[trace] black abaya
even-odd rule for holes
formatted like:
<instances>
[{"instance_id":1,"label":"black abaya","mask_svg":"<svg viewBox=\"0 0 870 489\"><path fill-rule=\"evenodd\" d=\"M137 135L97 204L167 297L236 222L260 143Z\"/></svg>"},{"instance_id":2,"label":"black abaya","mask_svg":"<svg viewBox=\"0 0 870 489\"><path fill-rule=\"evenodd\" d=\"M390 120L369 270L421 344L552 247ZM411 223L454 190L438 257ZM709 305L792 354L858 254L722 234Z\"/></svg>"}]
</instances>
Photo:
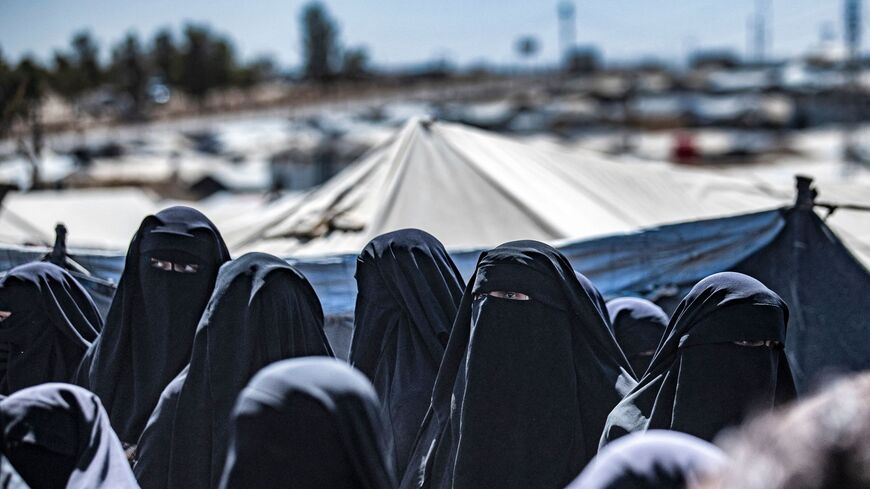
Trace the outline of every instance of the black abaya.
<instances>
[{"instance_id":1,"label":"black abaya","mask_svg":"<svg viewBox=\"0 0 870 489\"><path fill-rule=\"evenodd\" d=\"M250 379L261 368L277 360L310 355L333 356L323 329L323 314L319 300L307 279L283 260L263 253L250 253L222 266L215 288L196 333L190 364L164 391L139 441L134 472L143 489L177 488L181 489L216 488L220 479L227 449L227 426L234 400Z\"/></svg>"},{"instance_id":2,"label":"black abaya","mask_svg":"<svg viewBox=\"0 0 870 489\"><path fill-rule=\"evenodd\" d=\"M552 247L533 241L521 241L504 244L481 255L473 278L466 288L433 392L432 404L416 442L414 453L400 487L468 489L488 487L560 489L572 480L596 452L597 440L608 413L621 397L619 384L632 382L628 364L610 332L603 300L588 280L575 273L567 259Z\"/></svg>"},{"instance_id":3,"label":"black abaya","mask_svg":"<svg viewBox=\"0 0 870 489\"><path fill-rule=\"evenodd\" d=\"M358 293L356 302L353 339L350 355L350 363L369 377L381 398L384 417L394 442L394 461L399 472L405 468L416 435L430 402L432 389L462 294L464 285L461 275L441 243L425 232L414 229L405 229L380 236L372 240L358 257L356 275Z\"/></svg>"},{"instance_id":4,"label":"black abaya","mask_svg":"<svg viewBox=\"0 0 870 489\"><path fill-rule=\"evenodd\" d=\"M230 423L231 442L220 489L281 489L291 487L295 489L391 489L395 487L395 476L388 448L390 441L382 422L377 394L365 376L338 360L311 357L281 361L267 367L257 374L239 396Z\"/></svg>"},{"instance_id":5,"label":"black abaya","mask_svg":"<svg viewBox=\"0 0 870 489\"><path fill-rule=\"evenodd\" d=\"M166 385L175 378L188 362L196 327L213 289L218 268L231 258L217 228L198 211L184 207L171 207L145 219L131 242L118 288L109 310L103 332L87 353L79 370L77 382L100 396L121 441L135 444Z\"/></svg>"},{"instance_id":6,"label":"black abaya","mask_svg":"<svg viewBox=\"0 0 870 489\"><path fill-rule=\"evenodd\" d=\"M667 429L684 432L709 441L722 429L739 423L754 411L770 410L775 404L794 397L794 383L784 350L788 310L786 305L775 293L753 278L739 273L725 272L710 276L699 282L681 302L672 317L662 342L653 358L649 369L639 383L610 414L602 439L602 445L628 433L653 429Z\"/></svg>"},{"instance_id":7,"label":"black abaya","mask_svg":"<svg viewBox=\"0 0 870 489\"><path fill-rule=\"evenodd\" d=\"M669 320L668 316L659 306L645 299L630 297L625 297L607 301L607 307L615 338L631 365L634 372L638 378L642 377L649 365L653 355L663 336Z\"/></svg>"},{"instance_id":8,"label":"black abaya","mask_svg":"<svg viewBox=\"0 0 870 489\"><path fill-rule=\"evenodd\" d=\"M0 310L11 312L10 316L0 324L0 342L9 345L9 356L5 370L0 378L0 394L7 395L24 388L48 382L71 382L82 358L102 327L102 322L97 309L89 294L68 272L57 266L49 263L29 263L11 269L0 281Z\"/></svg>"},{"instance_id":9,"label":"black abaya","mask_svg":"<svg viewBox=\"0 0 870 489\"><path fill-rule=\"evenodd\" d=\"M2 451L26 483L33 489L101 489L138 488L119 440L112 429L106 413L97 397L84 389L69 384L49 383L21 390L0 402L0 428L3 436Z\"/></svg>"}]
</instances>

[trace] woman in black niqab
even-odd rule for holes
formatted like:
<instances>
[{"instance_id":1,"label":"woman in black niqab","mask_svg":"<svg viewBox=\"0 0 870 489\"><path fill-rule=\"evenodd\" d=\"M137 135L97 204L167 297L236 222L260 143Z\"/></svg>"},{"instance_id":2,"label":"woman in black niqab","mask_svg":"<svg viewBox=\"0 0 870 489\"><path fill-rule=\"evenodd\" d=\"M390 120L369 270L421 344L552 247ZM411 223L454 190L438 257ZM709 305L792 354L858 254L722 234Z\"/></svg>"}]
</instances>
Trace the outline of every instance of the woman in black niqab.
<instances>
[{"instance_id":1,"label":"woman in black niqab","mask_svg":"<svg viewBox=\"0 0 870 489\"><path fill-rule=\"evenodd\" d=\"M725 454L714 445L687 434L662 430L652 430L648 432L632 434L614 442L603 449L574 481L565 489L687 489L698 486L718 474L726 464Z\"/></svg>"},{"instance_id":2,"label":"woman in black niqab","mask_svg":"<svg viewBox=\"0 0 870 489\"><path fill-rule=\"evenodd\" d=\"M48 382L71 382L86 351L97 336L103 324L98 311L89 294L67 271L53 264L37 262L23 265L11 269L0 281L0 311L4 312L0 322L0 342L8 345L9 356L4 371L0 373L0 394L7 395L24 388Z\"/></svg>"},{"instance_id":3,"label":"woman in black niqab","mask_svg":"<svg viewBox=\"0 0 870 489\"><path fill-rule=\"evenodd\" d=\"M794 383L784 348L789 309L779 296L754 278L739 273L725 272L712 275L700 281L685 297L674 312L662 342L653 358L649 369L638 384L610 414L602 439L602 445L628 433L653 429L667 429L684 432L710 442L724 428L738 424L754 411L769 410L779 403L794 398L795 392Z\"/></svg>"},{"instance_id":4,"label":"woman in black niqab","mask_svg":"<svg viewBox=\"0 0 870 489\"><path fill-rule=\"evenodd\" d=\"M350 354L350 362L370 379L381 397L387 427L394 441L394 461L400 474L406 465L416 435L430 402L432 389L462 294L464 285L461 275L441 243L428 233L414 229L405 229L382 235L372 240L357 258L356 278L358 293L356 302L353 339Z\"/></svg>"},{"instance_id":5,"label":"woman in black niqab","mask_svg":"<svg viewBox=\"0 0 870 489\"><path fill-rule=\"evenodd\" d=\"M93 489L98 488L113 489L138 488L122 447L98 398L92 393L73 385L57 383L47 383L19 391L0 402L0 430L2 434L2 452L31 489Z\"/></svg>"},{"instance_id":6,"label":"woman in black niqab","mask_svg":"<svg viewBox=\"0 0 870 489\"><path fill-rule=\"evenodd\" d=\"M217 228L201 212L185 207L171 207L145 219L131 242L120 281L108 313L104 330L87 353L79 370L77 382L95 393L100 397L121 440L129 444L136 442L163 389L188 363L196 327L212 291L219 267L231 258Z\"/></svg>"},{"instance_id":7,"label":"woman in black niqab","mask_svg":"<svg viewBox=\"0 0 870 489\"><path fill-rule=\"evenodd\" d=\"M645 299L630 297L622 297L607 302L607 308L614 335L618 343L631 365L634 372L638 378L642 376L649 366L651 359L663 336L669 320L667 314L657 305Z\"/></svg>"},{"instance_id":8,"label":"woman in black niqab","mask_svg":"<svg viewBox=\"0 0 870 489\"><path fill-rule=\"evenodd\" d=\"M138 443L134 472L143 489L186 488L217 488L222 473L227 449L227 427L234 400L250 379L259 369L273 362L294 357L317 355L333 357L323 329L323 314L319 300L307 279L282 259L262 253L249 253L223 266L219 272L214 292L197 329L190 364L164 391Z\"/></svg>"},{"instance_id":9,"label":"woman in black niqab","mask_svg":"<svg viewBox=\"0 0 870 489\"><path fill-rule=\"evenodd\" d=\"M276 488L313 489L391 489L395 487L395 476L388 448L390 441L383 426L377 395L369 381L359 372L339 360L312 357L281 361L266 367L255 376L239 396L230 423L231 441L220 489Z\"/></svg>"},{"instance_id":10,"label":"woman in black niqab","mask_svg":"<svg viewBox=\"0 0 870 489\"><path fill-rule=\"evenodd\" d=\"M575 273L567 259L552 247L532 240L507 243L481 255L474 275L466 288L433 392L432 405L415 444L415 451L400 487L467 489L489 487L558 489L569 483L595 454L599 436L608 412L620 401L620 383L633 382L629 366L610 332L603 300L588 280Z\"/></svg>"}]
</instances>

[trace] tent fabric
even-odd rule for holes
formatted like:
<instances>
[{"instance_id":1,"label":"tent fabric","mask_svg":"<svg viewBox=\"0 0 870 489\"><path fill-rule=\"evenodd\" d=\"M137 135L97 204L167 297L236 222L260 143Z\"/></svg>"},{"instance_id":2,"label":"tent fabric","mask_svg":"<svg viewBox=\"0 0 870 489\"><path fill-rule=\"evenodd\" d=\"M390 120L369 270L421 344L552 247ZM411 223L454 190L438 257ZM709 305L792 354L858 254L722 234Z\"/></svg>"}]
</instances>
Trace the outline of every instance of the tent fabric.
<instances>
[{"instance_id":1,"label":"tent fabric","mask_svg":"<svg viewBox=\"0 0 870 489\"><path fill-rule=\"evenodd\" d=\"M394 136L319 188L302 195L294 195L251 213L248 228L227 236L229 245L238 249L264 251L281 256L357 252L373 237L399 228L418 227L436 236L448 247L487 247L517 239L553 240L586 238L606 234L628 232L658 224L755 211L783 204L782 198L770 196L760 185L740 178L652 163L622 163L592 152L566 152L532 145L462 125L412 119ZM486 212L467 212L466 209L492 209L498 211L498 220Z\"/></svg>"},{"instance_id":2,"label":"tent fabric","mask_svg":"<svg viewBox=\"0 0 870 489\"><path fill-rule=\"evenodd\" d=\"M53 191L41 191L22 193L13 192L5 197L0 208L0 242L7 243L42 245L51 245L55 239L54 227L58 223L63 223L72 231L68 236L69 246L113 250L125 249L143 217L158 212L160 207L153 197L144 190L136 188L84 189Z\"/></svg>"}]
</instances>

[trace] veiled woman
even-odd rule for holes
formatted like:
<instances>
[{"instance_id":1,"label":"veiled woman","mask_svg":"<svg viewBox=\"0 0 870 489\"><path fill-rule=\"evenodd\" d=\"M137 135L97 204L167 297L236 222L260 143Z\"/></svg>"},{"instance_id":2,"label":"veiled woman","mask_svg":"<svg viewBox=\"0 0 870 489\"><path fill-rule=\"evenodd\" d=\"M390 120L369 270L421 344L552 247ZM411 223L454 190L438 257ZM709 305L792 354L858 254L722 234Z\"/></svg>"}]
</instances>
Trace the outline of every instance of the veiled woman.
<instances>
[{"instance_id":1,"label":"veiled woman","mask_svg":"<svg viewBox=\"0 0 870 489\"><path fill-rule=\"evenodd\" d=\"M249 253L223 266L219 272L215 289L197 329L190 365L166 387L138 443L134 473L144 489L187 488L217 488L222 473L228 441L227 429L234 400L258 370L272 362L295 357L318 355L332 357L332 352L323 330L323 314L319 300L307 279L282 259L262 253Z\"/></svg>"},{"instance_id":2,"label":"veiled woman","mask_svg":"<svg viewBox=\"0 0 870 489\"><path fill-rule=\"evenodd\" d=\"M598 439L608 412L620 401L620 385L632 382L629 366L609 330L604 302L589 281L574 271L567 259L552 247L535 241L516 241L482 253L472 279L466 288L433 392L432 405L417 440L411 462L402 480L402 488L472 489L482 487L560 489L570 482L596 453Z\"/></svg>"},{"instance_id":3,"label":"veiled woman","mask_svg":"<svg viewBox=\"0 0 870 489\"><path fill-rule=\"evenodd\" d=\"M610 414L602 439L602 445L628 433L653 429L665 429L684 432L710 442L724 428L738 424L755 411L771 410L777 403L794 397L795 387L784 348L789 309L779 296L754 278L739 273L725 272L709 276L696 284L679 305L672 316L663 341L653 358L649 369L639 383Z\"/></svg>"},{"instance_id":4,"label":"veiled woman","mask_svg":"<svg viewBox=\"0 0 870 489\"><path fill-rule=\"evenodd\" d=\"M357 258L356 276L358 293L356 302L353 340L350 355L350 363L369 377L380 396L388 430L394 441L394 461L399 472L404 469L420 425L428 408L435 379L464 288L463 280L452 260L440 242L431 235L417 229L406 229L382 235L372 240Z\"/></svg>"},{"instance_id":5,"label":"veiled woman","mask_svg":"<svg viewBox=\"0 0 870 489\"><path fill-rule=\"evenodd\" d=\"M217 228L201 212L185 207L172 207L144 219L129 247L122 276L108 313L104 329L84 358L77 377L78 384L91 390L99 396L120 439L127 444L135 444L162 391L188 363L196 327L213 289L219 267L231 258Z\"/></svg>"}]
</instances>

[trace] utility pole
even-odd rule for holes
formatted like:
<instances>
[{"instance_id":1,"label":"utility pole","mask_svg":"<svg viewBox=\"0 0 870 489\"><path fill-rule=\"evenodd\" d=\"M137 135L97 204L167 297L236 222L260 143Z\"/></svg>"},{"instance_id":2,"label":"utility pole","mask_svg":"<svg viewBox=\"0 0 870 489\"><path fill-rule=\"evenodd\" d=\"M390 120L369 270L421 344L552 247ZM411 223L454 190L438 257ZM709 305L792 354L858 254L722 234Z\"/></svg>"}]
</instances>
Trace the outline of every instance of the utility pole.
<instances>
[{"instance_id":1,"label":"utility pole","mask_svg":"<svg viewBox=\"0 0 870 489\"><path fill-rule=\"evenodd\" d=\"M845 67L847 84L846 89L848 105L851 109L848 119L844 126L844 145L843 156L847 165L861 161L856 142L857 128L859 122L861 97L859 81L860 71L860 50L862 21L861 0L845 0L844 18L845 24L845 40L848 56Z\"/></svg>"},{"instance_id":2,"label":"utility pole","mask_svg":"<svg viewBox=\"0 0 870 489\"><path fill-rule=\"evenodd\" d=\"M750 22L753 33L753 45L754 57L757 62L762 62L766 60L768 47L771 38L769 27L771 12L771 7L770 0L756 0L756 10L754 16L754 22Z\"/></svg>"},{"instance_id":3,"label":"utility pole","mask_svg":"<svg viewBox=\"0 0 870 489\"><path fill-rule=\"evenodd\" d=\"M557 10L559 29L559 43L562 63L566 63L575 47L576 39L576 11L573 1L565 0L558 4Z\"/></svg>"}]
</instances>

